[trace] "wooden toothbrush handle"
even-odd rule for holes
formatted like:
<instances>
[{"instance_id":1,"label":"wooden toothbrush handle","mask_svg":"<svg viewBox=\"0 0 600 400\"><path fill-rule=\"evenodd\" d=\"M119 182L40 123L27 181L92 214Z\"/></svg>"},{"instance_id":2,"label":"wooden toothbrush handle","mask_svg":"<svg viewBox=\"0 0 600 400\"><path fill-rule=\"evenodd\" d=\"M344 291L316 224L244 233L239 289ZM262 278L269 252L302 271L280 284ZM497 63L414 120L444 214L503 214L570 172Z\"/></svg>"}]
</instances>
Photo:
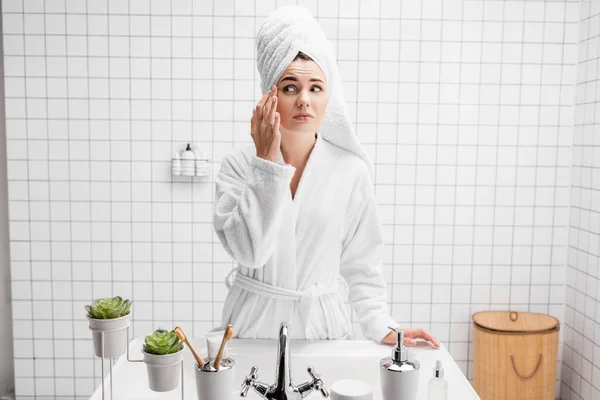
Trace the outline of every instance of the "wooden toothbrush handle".
<instances>
[{"instance_id":1,"label":"wooden toothbrush handle","mask_svg":"<svg viewBox=\"0 0 600 400\"><path fill-rule=\"evenodd\" d=\"M221 361L225 346L227 343L231 338L233 334L233 328L231 324L228 324L223 336L223 337L219 350L215 359L213 365L217 371L219 370Z\"/></svg>"},{"instance_id":2,"label":"wooden toothbrush handle","mask_svg":"<svg viewBox=\"0 0 600 400\"><path fill-rule=\"evenodd\" d=\"M189 341L186 336L186 339L184 340L188 347L192 352L194 357L200 368L203 368L205 364L205 362L202 357L198 354L194 348L189 342Z\"/></svg>"},{"instance_id":3,"label":"wooden toothbrush handle","mask_svg":"<svg viewBox=\"0 0 600 400\"><path fill-rule=\"evenodd\" d=\"M220 367L220 364L222 360L222 356L226 342L224 340L221 344L220 348L216 357L213 363L214 368L218 371Z\"/></svg>"}]
</instances>

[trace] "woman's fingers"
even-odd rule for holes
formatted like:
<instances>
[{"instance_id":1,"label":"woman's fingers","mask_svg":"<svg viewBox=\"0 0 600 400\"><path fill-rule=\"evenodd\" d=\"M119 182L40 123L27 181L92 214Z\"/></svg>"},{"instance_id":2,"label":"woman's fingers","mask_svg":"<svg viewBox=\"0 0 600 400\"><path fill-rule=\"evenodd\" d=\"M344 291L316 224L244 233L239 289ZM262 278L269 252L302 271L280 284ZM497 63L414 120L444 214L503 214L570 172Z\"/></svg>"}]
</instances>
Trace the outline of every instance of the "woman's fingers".
<instances>
[{"instance_id":1,"label":"woman's fingers","mask_svg":"<svg viewBox=\"0 0 600 400\"><path fill-rule=\"evenodd\" d=\"M271 90L265 94L261 99L255 108L256 112L257 123L258 122L260 122L262 118L263 108L271 95Z\"/></svg>"},{"instance_id":2,"label":"woman's fingers","mask_svg":"<svg viewBox=\"0 0 600 400\"><path fill-rule=\"evenodd\" d=\"M279 131L280 125L280 114L277 112L276 111L274 119L273 131L276 135Z\"/></svg>"},{"instance_id":3,"label":"woman's fingers","mask_svg":"<svg viewBox=\"0 0 600 400\"><path fill-rule=\"evenodd\" d=\"M275 88L276 90L276 85L272 85L274 86L263 96L256 107L257 113L257 122L259 122L260 123L268 111L267 107L268 107Z\"/></svg>"},{"instance_id":4,"label":"woman's fingers","mask_svg":"<svg viewBox=\"0 0 600 400\"><path fill-rule=\"evenodd\" d=\"M440 345L439 341L429 332L425 329L421 328L417 329L406 329L405 332L405 336L411 339L422 339L428 341L434 345L435 347L439 347Z\"/></svg>"},{"instance_id":5,"label":"woman's fingers","mask_svg":"<svg viewBox=\"0 0 600 400\"><path fill-rule=\"evenodd\" d=\"M413 346L417 345L417 339L421 339L425 340L429 342L436 348L440 348L440 343L431 333L426 330L422 328L414 329L416 328L396 328L404 331L404 346ZM392 344L396 344L396 333L392 331L382 340L385 343Z\"/></svg>"},{"instance_id":6,"label":"woman's fingers","mask_svg":"<svg viewBox=\"0 0 600 400\"><path fill-rule=\"evenodd\" d=\"M266 121L269 125L273 126L275 122L275 117L277 106L278 99L276 95L273 95L270 102L271 106L269 110L269 112L266 117Z\"/></svg>"},{"instance_id":7,"label":"woman's fingers","mask_svg":"<svg viewBox=\"0 0 600 400\"><path fill-rule=\"evenodd\" d=\"M257 132L258 126L261 121L262 117L262 111L264 106L271 95L271 90L266 93L263 96L253 110L251 121L251 135Z\"/></svg>"},{"instance_id":8,"label":"woman's fingers","mask_svg":"<svg viewBox=\"0 0 600 400\"><path fill-rule=\"evenodd\" d=\"M261 117L263 122L272 125L272 122L271 111L274 107L273 106L274 104L273 99L275 95L276 89L275 87L272 87L269 93L269 96L266 101L262 110L262 112Z\"/></svg>"},{"instance_id":9,"label":"woman's fingers","mask_svg":"<svg viewBox=\"0 0 600 400\"><path fill-rule=\"evenodd\" d=\"M434 337L431 333L424 329L422 329L421 336L421 338L432 343L435 347L439 347L440 345L439 341Z\"/></svg>"},{"instance_id":10,"label":"woman's fingers","mask_svg":"<svg viewBox=\"0 0 600 400\"><path fill-rule=\"evenodd\" d=\"M256 132L256 109L253 109L252 113L251 122L251 126L250 130L251 136L255 136L254 135Z\"/></svg>"}]
</instances>

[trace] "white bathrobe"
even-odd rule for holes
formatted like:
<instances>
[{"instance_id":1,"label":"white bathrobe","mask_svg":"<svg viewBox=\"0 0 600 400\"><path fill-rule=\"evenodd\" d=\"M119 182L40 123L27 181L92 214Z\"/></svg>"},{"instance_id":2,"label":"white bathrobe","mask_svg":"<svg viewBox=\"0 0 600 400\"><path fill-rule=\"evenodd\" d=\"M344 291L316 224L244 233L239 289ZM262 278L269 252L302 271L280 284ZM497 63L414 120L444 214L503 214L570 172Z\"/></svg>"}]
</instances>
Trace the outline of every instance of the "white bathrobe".
<instances>
[{"instance_id":1,"label":"white bathrobe","mask_svg":"<svg viewBox=\"0 0 600 400\"><path fill-rule=\"evenodd\" d=\"M350 318L343 301L346 296L357 315L365 337L378 342L389 333L388 326L399 326L389 315L386 285L381 272L384 242L373 187L367 166L358 156L327 141L319 134L308 160L293 199L291 194L290 183L295 171L293 166L285 164L280 151L278 164L257 157L254 145L235 150L224 158L216 182L214 228L223 246L239 265L228 278L229 292L224 304L221 329L231 322L237 338L277 338L281 321L289 322L293 338L308 339L354 339Z\"/></svg>"}]
</instances>

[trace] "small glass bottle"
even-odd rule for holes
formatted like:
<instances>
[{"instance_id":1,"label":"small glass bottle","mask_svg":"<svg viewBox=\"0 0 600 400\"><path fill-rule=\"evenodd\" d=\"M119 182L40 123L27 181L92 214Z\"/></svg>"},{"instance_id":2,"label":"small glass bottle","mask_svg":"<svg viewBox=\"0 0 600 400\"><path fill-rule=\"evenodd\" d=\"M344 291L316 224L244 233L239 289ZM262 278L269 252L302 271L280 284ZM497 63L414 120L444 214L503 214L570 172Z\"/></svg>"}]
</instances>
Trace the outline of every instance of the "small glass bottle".
<instances>
[{"instance_id":1,"label":"small glass bottle","mask_svg":"<svg viewBox=\"0 0 600 400\"><path fill-rule=\"evenodd\" d=\"M428 400L447 400L448 382L443 378L444 372L442 365L441 360L437 360L436 365L433 370L434 376L430 380L428 386Z\"/></svg>"}]
</instances>

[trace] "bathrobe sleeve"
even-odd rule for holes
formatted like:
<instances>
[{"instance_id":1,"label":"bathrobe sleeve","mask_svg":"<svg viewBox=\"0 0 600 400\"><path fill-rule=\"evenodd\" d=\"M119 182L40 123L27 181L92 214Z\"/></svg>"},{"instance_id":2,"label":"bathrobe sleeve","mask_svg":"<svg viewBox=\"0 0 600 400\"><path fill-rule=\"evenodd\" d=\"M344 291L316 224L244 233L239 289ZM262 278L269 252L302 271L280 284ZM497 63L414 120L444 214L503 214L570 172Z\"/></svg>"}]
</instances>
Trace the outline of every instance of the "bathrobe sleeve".
<instances>
[{"instance_id":1,"label":"bathrobe sleeve","mask_svg":"<svg viewBox=\"0 0 600 400\"><path fill-rule=\"evenodd\" d=\"M387 301L387 287L382 272L384 243L382 226L379 219L375 195L370 182L370 178L363 175L355 184L350 203L346 212L346 232L343 240L340 267L340 273L348 283L349 289L349 302L357 315L365 337L379 343L390 331L387 326L398 327L398 323L391 317Z\"/></svg>"},{"instance_id":2,"label":"bathrobe sleeve","mask_svg":"<svg viewBox=\"0 0 600 400\"><path fill-rule=\"evenodd\" d=\"M280 225L286 197L290 195L290 183L296 168L288 164L280 164L251 155L249 161L242 152L234 152L223 159L220 170L216 178L216 186L214 212L214 229L221 243L230 256L239 263L250 268L262 268L275 251L276 238Z\"/></svg>"}]
</instances>

